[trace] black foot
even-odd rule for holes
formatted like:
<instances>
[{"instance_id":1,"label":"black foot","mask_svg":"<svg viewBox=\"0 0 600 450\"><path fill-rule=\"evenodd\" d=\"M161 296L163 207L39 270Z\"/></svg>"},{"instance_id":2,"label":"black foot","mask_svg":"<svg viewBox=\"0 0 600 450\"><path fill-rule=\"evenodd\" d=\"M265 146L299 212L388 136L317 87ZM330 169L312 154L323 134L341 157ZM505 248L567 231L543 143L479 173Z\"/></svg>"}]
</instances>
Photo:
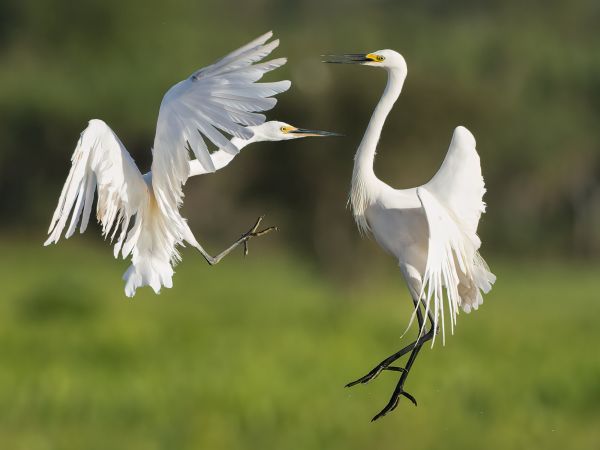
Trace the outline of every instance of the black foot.
<instances>
[{"instance_id":1,"label":"black foot","mask_svg":"<svg viewBox=\"0 0 600 450\"><path fill-rule=\"evenodd\" d=\"M400 396L403 396L407 398L417 407L417 402L415 398L410 394L406 392L401 388L399 389L401 390L395 391L387 405L376 415L370 420L373 422L384 416L389 412L393 411L398 405Z\"/></svg>"},{"instance_id":2,"label":"black foot","mask_svg":"<svg viewBox=\"0 0 600 450\"><path fill-rule=\"evenodd\" d=\"M351 387L358 384L363 384L367 383L375 378L384 370L394 371L401 372L407 372L403 367L390 366L386 367L387 366L378 365L366 375L360 378L345 385L345 387Z\"/></svg>"}]
</instances>

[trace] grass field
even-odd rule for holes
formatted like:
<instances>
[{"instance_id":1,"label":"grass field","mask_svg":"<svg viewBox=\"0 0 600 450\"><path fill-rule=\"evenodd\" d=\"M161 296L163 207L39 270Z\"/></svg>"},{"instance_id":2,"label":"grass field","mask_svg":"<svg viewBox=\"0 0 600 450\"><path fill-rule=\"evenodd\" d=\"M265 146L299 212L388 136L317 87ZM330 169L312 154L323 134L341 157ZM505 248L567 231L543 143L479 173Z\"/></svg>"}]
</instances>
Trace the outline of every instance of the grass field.
<instances>
[{"instance_id":1,"label":"grass field","mask_svg":"<svg viewBox=\"0 0 600 450\"><path fill-rule=\"evenodd\" d=\"M0 449L18 450L257 449L265 450L440 449L600 449L600 359L598 355L600 265L489 261L498 276L497 286L477 313L460 316L457 332L445 345L423 350L405 387L420 401L417 409L404 398L395 412L373 424L369 419L385 405L398 375L386 372L371 384L346 390L343 384L367 372L374 364L407 342L399 339L410 313L410 302L399 276L386 276L344 291L329 284L306 265L285 257L254 252L246 261L236 255L211 269L188 251L177 271L174 288L156 296L144 288L133 300L125 299L120 277L127 264L111 260L111 250L80 240L44 250L36 243L0 241L0 286Z\"/></svg>"}]
</instances>

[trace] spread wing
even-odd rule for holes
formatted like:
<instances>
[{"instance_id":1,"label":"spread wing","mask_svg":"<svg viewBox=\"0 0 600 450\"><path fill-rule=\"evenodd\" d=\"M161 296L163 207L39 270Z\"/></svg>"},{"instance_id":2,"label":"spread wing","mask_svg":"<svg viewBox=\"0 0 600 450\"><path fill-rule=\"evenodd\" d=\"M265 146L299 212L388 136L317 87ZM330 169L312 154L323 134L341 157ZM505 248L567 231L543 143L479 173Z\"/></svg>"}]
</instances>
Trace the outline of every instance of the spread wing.
<instances>
[{"instance_id":1,"label":"spread wing","mask_svg":"<svg viewBox=\"0 0 600 450\"><path fill-rule=\"evenodd\" d=\"M235 155L239 151L224 134L242 139L249 139L254 135L247 127L264 123L265 116L259 113L273 108L277 102L273 96L289 89L290 81L281 81L269 83L257 83L264 74L286 63L284 58L258 63L272 52L279 44L278 39L267 43L273 34L269 32L224 57L213 64L194 73L188 78L172 87L165 95L161 103L154 142L152 172L154 193L162 210L171 217L183 199L182 187L189 175L189 149L193 152L205 172L212 172L216 169L206 144L206 139L229 154Z\"/></svg>"},{"instance_id":2,"label":"spread wing","mask_svg":"<svg viewBox=\"0 0 600 450\"><path fill-rule=\"evenodd\" d=\"M439 170L425 186L454 215L455 219L468 229L469 233L475 234L481 215L485 210L485 204L482 197L486 191L481 171L480 159L476 149L475 137L464 127L458 126L455 130L446 156Z\"/></svg>"},{"instance_id":3,"label":"spread wing","mask_svg":"<svg viewBox=\"0 0 600 450\"><path fill-rule=\"evenodd\" d=\"M480 216L485 210L485 205L482 199L485 190L479 159L475 146L475 139L465 127L458 127L455 131L446 157L441 167L431 181L416 190L425 211L429 228L428 254L421 295L425 297L427 308L432 307L436 326L440 316L444 337L444 289L445 289L451 324L453 330L460 306L468 313L472 308L476 309L483 301L481 291L486 293L490 290L495 278L478 252L481 242L476 232Z\"/></svg>"},{"instance_id":4,"label":"spread wing","mask_svg":"<svg viewBox=\"0 0 600 450\"><path fill-rule=\"evenodd\" d=\"M148 200L148 188L137 166L117 136L103 121L95 119L90 121L88 127L82 132L72 157L72 166L62 191L48 231L49 236L44 245L57 243L70 217L70 222L64 237L69 238L75 231L80 221L80 233L84 232L88 224L95 192L98 192L97 216L102 225L102 232L105 237L112 233L111 240L120 229L119 237L114 250L116 258L126 237L130 220L136 213L141 204ZM127 242L124 248L124 258L132 247Z\"/></svg>"}]
</instances>

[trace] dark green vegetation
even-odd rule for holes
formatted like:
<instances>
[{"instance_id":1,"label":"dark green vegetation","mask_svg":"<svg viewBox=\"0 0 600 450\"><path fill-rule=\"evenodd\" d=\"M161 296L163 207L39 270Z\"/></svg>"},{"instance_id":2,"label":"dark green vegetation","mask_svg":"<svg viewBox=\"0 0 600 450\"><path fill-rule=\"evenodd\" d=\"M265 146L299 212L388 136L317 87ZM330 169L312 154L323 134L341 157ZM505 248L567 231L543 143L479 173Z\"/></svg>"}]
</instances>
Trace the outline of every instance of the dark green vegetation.
<instances>
[{"instance_id":1,"label":"dark green vegetation","mask_svg":"<svg viewBox=\"0 0 600 450\"><path fill-rule=\"evenodd\" d=\"M600 255L600 39L600 2L586 0L534 2L520 1L345 1L297 0L202 1L94 0L70 1L4 0L0 5L0 197L1 227L46 224L66 173L68 161L79 133L90 118L102 118L115 130L140 165L147 170L159 103L168 87L242 43L272 28L282 44L276 56L289 56L289 64L272 76L289 78L294 84L268 116L304 126L333 130L346 134L345 138L255 145L227 168L227 175L195 180L187 188L186 216L228 236L262 211L291 233L284 241L321 262L323 270L340 267L342 274L351 269L357 253L355 230L344 208L354 152L384 84L384 73L363 68L326 66L319 62L323 53L369 51L385 48L398 49L407 59L409 72L404 91L384 131L376 169L381 178L397 187L410 187L426 182L440 165L454 127L462 123L476 134L488 188L489 212L482 232L487 248L512 254Z\"/></svg>"},{"instance_id":2,"label":"dark green vegetation","mask_svg":"<svg viewBox=\"0 0 600 450\"><path fill-rule=\"evenodd\" d=\"M124 267L111 260L109 249L72 243L46 250L4 242L0 271L3 299L0 305L0 347L3 353L0 374L0 441L4 449L128 449L251 449L344 450L374 448L447 449L506 449L510 448L591 449L600 447L600 367L595 348L600 336L596 322L600 309L597 298L598 266L491 262L501 281L477 313L459 316L458 330L445 346L424 349L406 386L419 402L417 409L404 398L396 411L373 425L369 420L386 402L398 374L386 373L369 385L346 390L343 386L406 342L398 339L410 314L409 299L398 275L391 271L348 293L334 288L304 264L274 254L260 257L257 251L243 262L236 256L213 269L189 251L175 276L175 288L157 296L142 288L132 302L124 297L119 277Z\"/></svg>"}]
</instances>

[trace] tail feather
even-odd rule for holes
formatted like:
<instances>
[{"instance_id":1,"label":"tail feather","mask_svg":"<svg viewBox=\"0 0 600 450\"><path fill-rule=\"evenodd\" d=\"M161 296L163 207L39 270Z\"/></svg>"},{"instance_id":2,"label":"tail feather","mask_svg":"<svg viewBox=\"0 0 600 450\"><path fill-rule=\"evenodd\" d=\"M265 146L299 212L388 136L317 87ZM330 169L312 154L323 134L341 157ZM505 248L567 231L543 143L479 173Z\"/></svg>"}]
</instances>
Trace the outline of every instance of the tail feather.
<instances>
[{"instance_id":1,"label":"tail feather","mask_svg":"<svg viewBox=\"0 0 600 450\"><path fill-rule=\"evenodd\" d=\"M160 293L161 287L172 288L172 277L174 273L171 263L148 255L144 255L141 251L140 258L134 261L125 273L123 279L126 283L125 288L125 292L128 297L134 297L137 287L150 286L156 294Z\"/></svg>"},{"instance_id":2,"label":"tail feather","mask_svg":"<svg viewBox=\"0 0 600 450\"><path fill-rule=\"evenodd\" d=\"M180 261L180 256L176 246L181 244L183 240L181 230L183 228L188 229L184 219L179 216L177 221L171 221L157 205L152 195L148 205L139 211L122 250L123 258L131 252L132 265L128 269L123 276L125 283L125 292L128 297L134 296L137 288L149 285L157 295L162 287L172 288L172 277L174 273L173 266Z\"/></svg>"},{"instance_id":3,"label":"tail feather","mask_svg":"<svg viewBox=\"0 0 600 450\"><path fill-rule=\"evenodd\" d=\"M478 252L476 252L470 277L465 276L465 274L459 272L459 279L458 292L460 297L462 309L467 313L477 309L483 302L482 291L485 295L491 290L492 286L496 280L496 276L490 271L488 265Z\"/></svg>"}]
</instances>

